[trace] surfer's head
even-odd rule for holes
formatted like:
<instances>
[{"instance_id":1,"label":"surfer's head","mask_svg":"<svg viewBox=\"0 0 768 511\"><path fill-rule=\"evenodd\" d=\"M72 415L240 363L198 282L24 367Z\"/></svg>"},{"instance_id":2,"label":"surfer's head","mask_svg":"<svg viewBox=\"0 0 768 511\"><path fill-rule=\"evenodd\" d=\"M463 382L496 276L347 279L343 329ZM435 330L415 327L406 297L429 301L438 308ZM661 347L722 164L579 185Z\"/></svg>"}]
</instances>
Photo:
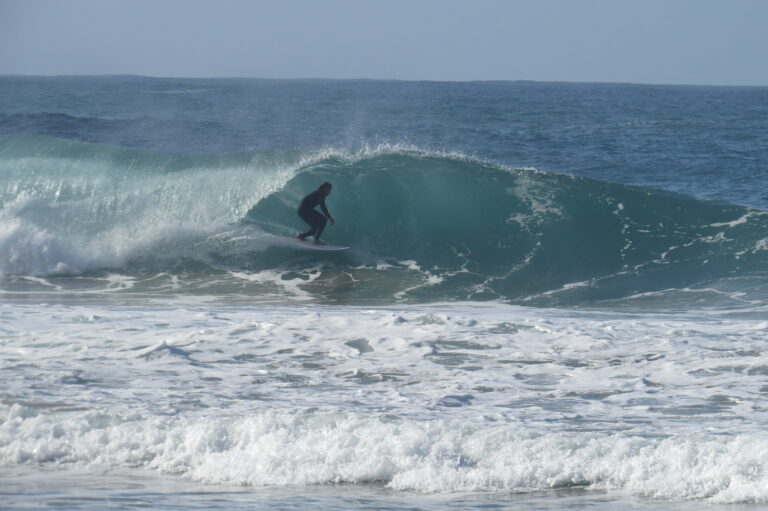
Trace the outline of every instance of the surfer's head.
<instances>
[{"instance_id":1,"label":"surfer's head","mask_svg":"<svg viewBox=\"0 0 768 511\"><path fill-rule=\"evenodd\" d=\"M325 182L321 184L319 188L325 196L329 195L331 192L332 188L332 184L329 182Z\"/></svg>"}]
</instances>

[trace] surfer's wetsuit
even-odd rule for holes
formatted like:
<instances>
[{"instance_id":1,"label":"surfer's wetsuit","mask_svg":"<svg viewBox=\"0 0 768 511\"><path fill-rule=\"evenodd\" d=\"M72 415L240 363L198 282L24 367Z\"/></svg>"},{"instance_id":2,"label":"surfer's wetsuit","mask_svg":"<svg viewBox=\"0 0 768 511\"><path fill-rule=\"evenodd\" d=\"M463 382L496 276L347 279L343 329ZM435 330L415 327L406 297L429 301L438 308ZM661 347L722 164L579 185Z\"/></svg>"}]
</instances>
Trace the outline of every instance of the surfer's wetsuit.
<instances>
[{"instance_id":1,"label":"surfer's wetsuit","mask_svg":"<svg viewBox=\"0 0 768 511\"><path fill-rule=\"evenodd\" d=\"M311 229L299 235L300 240L310 236L314 236L315 240L319 240L322 233L327 223L327 219L331 217L325 204L325 195L321 189L317 189L304 197L298 209L298 214L305 222L311 226ZM313 209L319 205L324 215Z\"/></svg>"}]
</instances>

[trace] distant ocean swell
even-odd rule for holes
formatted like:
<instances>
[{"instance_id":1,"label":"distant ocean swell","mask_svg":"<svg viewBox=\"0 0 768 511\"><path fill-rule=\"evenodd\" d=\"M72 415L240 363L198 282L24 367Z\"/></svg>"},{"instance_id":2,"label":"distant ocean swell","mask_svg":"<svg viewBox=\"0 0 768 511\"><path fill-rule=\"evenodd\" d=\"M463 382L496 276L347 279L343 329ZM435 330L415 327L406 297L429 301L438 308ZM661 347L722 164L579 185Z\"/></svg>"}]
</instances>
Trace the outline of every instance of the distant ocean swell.
<instances>
[{"instance_id":1,"label":"distant ocean swell","mask_svg":"<svg viewBox=\"0 0 768 511\"><path fill-rule=\"evenodd\" d=\"M161 272L197 275L244 272L256 281L259 274L279 275L273 283L292 282L307 295L335 300L496 300L536 304L580 304L677 292L710 291L714 297L727 295L729 301L762 302L766 296L767 213L757 210L652 190L526 169L509 169L460 155L429 152L410 147L386 146L358 151L258 152L188 156L151 153L37 136L0 138L0 272L7 277L85 275L108 271L134 276ZM300 198L326 179L335 185L327 204L338 221L326 231L326 241L353 247L348 253L330 255L288 248L279 236L293 236L303 225L294 212Z\"/></svg>"},{"instance_id":2,"label":"distant ocean swell","mask_svg":"<svg viewBox=\"0 0 768 511\"><path fill-rule=\"evenodd\" d=\"M640 495L677 499L705 499L721 503L768 502L768 475L760 468L768 452L768 437L763 433L747 433L730 436L693 434L656 438L600 433L538 433L513 425L464 425L448 421L418 422L368 417L346 413L291 414L271 412L241 418L119 417L89 411L45 415L15 404L1 411L4 420L0 429L0 463L52 463L92 468L143 467L211 484L290 485L333 483L382 483L393 489L426 492L481 491L525 491L573 487L626 490Z\"/></svg>"}]
</instances>

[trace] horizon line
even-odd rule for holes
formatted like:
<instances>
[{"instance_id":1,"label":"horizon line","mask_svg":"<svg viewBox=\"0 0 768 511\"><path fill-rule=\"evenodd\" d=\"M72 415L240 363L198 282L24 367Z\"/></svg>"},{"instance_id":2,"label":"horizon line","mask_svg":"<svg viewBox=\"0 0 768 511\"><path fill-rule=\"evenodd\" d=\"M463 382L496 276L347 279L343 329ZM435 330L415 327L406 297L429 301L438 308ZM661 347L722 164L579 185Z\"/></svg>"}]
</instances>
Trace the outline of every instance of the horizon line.
<instances>
[{"instance_id":1,"label":"horizon line","mask_svg":"<svg viewBox=\"0 0 768 511\"><path fill-rule=\"evenodd\" d=\"M620 81L580 81L558 80L510 79L473 79L469 80L449 79L413 79L391 78L367 78L363 77L353 78L303 77L282 78L276 77L235 76L169 76L147 75L128 73L117 73L95 74L88 73L44 74L0 73L0 77L47 78L76 78L121 77L154 79L201 80L250 80L273 81L349 81L435 83L526 83L559 84L608 85L661 86L684 87L713 87L736 88L761 88L768 87L768 84L710 84L674 82L642 82Z\"/></svg>"}]
</instances>

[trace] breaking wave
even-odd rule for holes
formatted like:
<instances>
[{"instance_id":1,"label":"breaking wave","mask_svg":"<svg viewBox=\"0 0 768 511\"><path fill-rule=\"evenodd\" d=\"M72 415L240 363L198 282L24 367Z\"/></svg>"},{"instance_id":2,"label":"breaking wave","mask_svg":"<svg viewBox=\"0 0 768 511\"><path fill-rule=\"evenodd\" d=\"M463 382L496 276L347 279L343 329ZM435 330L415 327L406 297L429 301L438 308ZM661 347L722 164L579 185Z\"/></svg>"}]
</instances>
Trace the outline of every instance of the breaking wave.
<instances>
[{"instance_id":1,"label":"breaking wave","mask_svg":"<svg viewBox=\"0 0 768 511\"><path fill-rule=\"evenodd\" d=\"M537 433L512 425L483 426L467 425L443 420L430 422L394 421L344 413L296 414L269 412L243 418L119 417L92 412L63 416L39 414L18 404L4 410L0 426L0 464L49 463L94 468L144 468L180 475L209 484L271 485L278 486L338 483L381 483L392 489L424 492L489 491L529 491L584 486L596 489L620 489L641 495L675 499L704 499L722 503L768 501L766 473L761 469L768 441L764 433L747 433L730 437L714 435L694 435L657 438L600 433Z\"/></svg>"},{"instance_id":2,"label":"breaking wave","mask_svg":"<svg viewBox=\"0 0 768 511\"><path fill-rule=\"evenodd\" d=\"M0 270L6 277L84 275L110 270L130 275L163 272L190 275L246 273L253 282L259 274L276 275L273 285L288 281L311 296L340 300L499 300L521 303L567 305L704 290L746 300L763 300L765 292L768 216L762 211L654 190L528 169L507 168L457 154L427 152L410 147L386 146L358 151L258 152L187 156L155 153L34 136L0 138ZM304 227L294 211L302 196L324 181L332 181L335 189L327 204L338 223L326 230L327 242L353 247L345 253L328 254L286 247L285 239Z\"/></svg>"}]
</instances>

